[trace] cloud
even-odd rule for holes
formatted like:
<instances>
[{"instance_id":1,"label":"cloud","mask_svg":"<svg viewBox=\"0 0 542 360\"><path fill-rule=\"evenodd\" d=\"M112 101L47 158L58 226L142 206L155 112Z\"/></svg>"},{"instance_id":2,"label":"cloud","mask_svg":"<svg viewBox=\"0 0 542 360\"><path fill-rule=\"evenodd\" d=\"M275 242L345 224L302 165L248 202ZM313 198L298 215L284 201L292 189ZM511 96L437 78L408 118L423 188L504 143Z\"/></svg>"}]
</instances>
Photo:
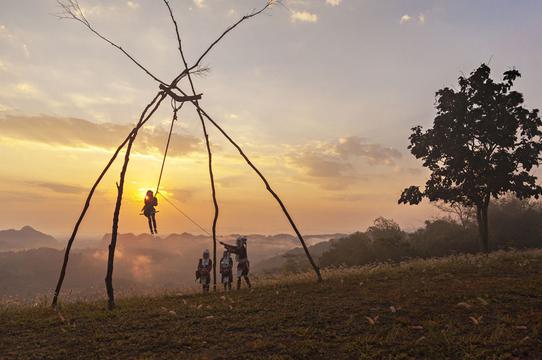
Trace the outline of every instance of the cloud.
<instances>
[{"instance_id":1,"label":"cloud","mask_svg":"<svg viewBox=\"0 0 542 360\"><path fill-rule=\"evenodd\" d=\"M8 116L0 119L0 137L18 139L54 145L60 145L79 148L97 147L107 149L115 148L123 140L132 129L132 125L122 125L109 123L97 124L83 119L40 116L33 117L17 116ZM155 153L163 149L168 133L165 129L148 127L139 132L135 147L136 151L142 153ZM197 151L201 148L199 139L189 135L183 135L174 133L171 140L170 155L175 156L180 156Z\"/></svg>"},{"instance_id":2,"label":"cloud","mask_svg":"<svg viewBox=\"0 0 542 360\"><path fill-rule=\"evenodd\" d=\"M225 115L226 118L231 120L235 120L239 119L239 115L238 115L234 113L230 113Z\"/></svg>"},{"instance_id":3,"label":"cloud","mask_svg":"<svg viewBox=\"0 0 542 360\"><path fill-rule=\"evenodd\" d=\"M15 85L15 89L19 94L35 96L39 94L39 90L33 85L29 83L25 82L23 82Z\"/></svg>"},{"instance_id":4,"label":"cloud","mask_svg":"<svg viewBox=\"0 0 542 360\"><path fill-rule=\"evenodd\" d=\"M412 17L407 14L403 15L400 19L400 24L404 24L409 23L412 19Z\"/></svg>"},{"instance_id":5,"label":"cloud","mask_svg":"<svg viewBox=\"0 0 542 360\"><path fill-rule=\"evenodd\" d=\"M129 7L131 9L135 10L140 8L140 4L134 1L127 1L126 3L127 7Z\"/></svg>"},{"instance_id":6,"label":"cloud","mask_svg":"<svg viewBox=\"0 0 542 360\"><path fill-rule=\"evenodd\" d=\"M167 191L167 192L171 194L171 199L174 199L179 202L185 203L193 199L194 197L198 191L198 189L194 188L178 188L174 189L171 189ZM160 191L163 192L163 190Z\"/></svg>"},{"instance_id":7,"label":"cloud","mask_svg":"<svg viewBox=\"0 0 542 360\"><path fill-rule=\"evenodd\" d=\"M77 186L59 183L52 182L36 181L27 181L26 183L30 185L42 188L45 188L54 192L64 194L79 194L87 190L87 189Z\"/></svg>"},{"instance_id":8,"label":"cloud","mask_svg":"<svg viewBox=\"0 0 542 360\"><path fill-rule=\"evenodd\" d=\"M420 24L424 24L426 19L424 14L420 14L418 17L418 21Z\"/></svg>"},{"instance_id":9,"label":"cloud","mask_svg":"<svg viewBox=\"0 0 542 360\"><path fill-rule=\"evenodd\" d=\"M3 41L7 43L11 46L21 49L25 57L28 58L30 57L30 52L27 44L23 41L11 31L4 25L0 23L0 41Z\"/></svg>"},{"instance_id":10,"label":"cloud","mask_svg":"<svg viewBox=\"0 0 542 360\"><path fill-rule=\"evenodd\" d=\"M207 6L207 5L205 1L206 0L193 0L194 3L197 8L203 8Z\"/></svg>"},{"instance_id":11,"label":"cloud","mask_svg":"<svg viewBox=\"0 0 542 360\"><path fill-rule=\"evenodd\" d=\"M400 19L400 23L401 25L405 24L410 23L413 21L417 20L418 23L422 25L424 24L426 20L426 16L422 13L420 13L417 17L416 19L407 14L403 15Z\"/></svg>"},{"instance_id":12,"label":"cloud","mask_svg":"<svg viewBox=\"0 0 542 360\"><path fill-rule=\"evenodd\" d=\"M303 22L316 23L318 20L318 16L315 14L305 11L294 11L291 13L291 17L290 17L292 22L296 22L298 21Z\"/></svg>"},{"instance_id":13,"label":"cloud","mask_svg":"<svg viewBox=\"0 0 542 360\"><path fill-rule=\"evenodd\" d=\"M113 5L106 6L98 4L94 5L85 7L81 7L82 14L86 17L101 17L105 15L113 14L117 11L117 7Z\"/></svg>"},{"instance_id":14,"label":"cloud","mask_svg":"<svg viewBox=\"0 0 542 360\"><path fill-rule=\"evenodd\" d=\"M334 7L340 5L342 1L343 0L326 0L326 4L327 4Z\"/></svg>"},{"instance_id":15,"label":"cloud","mask_svg":"<svg viewBox=\"0 0 542 360\"><path fill-rule=\"evenodd\" d=\"M391 166L395 164L395 160L399 159L402 155L398 150L380 145L365 142L363 138L354 136L339 139L339 142L336 146L337 152L344 158L360 157L368 160L369 164L374 165L384 165Z\"/></svg>"},{"instance_id":16,"label":"cloud","mask_svg":"<svg viewBox=\"0 0 542 360\"><path fill-rule=\"evenodd\" d=\"M318 142L308 144L293 150L288 156L288 158L295 168L301 170L304 175L310 177L315 180L323 187L327 189L343 189L366 178L360 174L359 170L363 165L359 162L364 162L372 166L385 166L389 168L395 166L396 160L402 157L400 152L394 149L379 144L371 143L360 137L354 136L342 138L335 142Z\"/></svg>"}]
</instances>

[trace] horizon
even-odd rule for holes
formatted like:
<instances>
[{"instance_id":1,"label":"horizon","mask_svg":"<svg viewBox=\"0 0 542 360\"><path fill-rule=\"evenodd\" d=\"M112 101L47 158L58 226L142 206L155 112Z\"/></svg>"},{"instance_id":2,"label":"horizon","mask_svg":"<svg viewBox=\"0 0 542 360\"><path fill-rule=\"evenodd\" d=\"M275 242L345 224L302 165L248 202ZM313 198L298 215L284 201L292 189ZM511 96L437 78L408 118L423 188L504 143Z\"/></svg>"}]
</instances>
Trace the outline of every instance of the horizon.
<instances>
[{"instance_id":1,"label":"horizon","mask_svg":"<svg viewBox=\"0 0 542 360\"><path fill-rule=\"evenodd\" d=\"M529 109L542 105L539 39L542 4L533 0L514 4L504 1L410 2L364 2L320 0L311 2L285 1L287 8L275 7L267 15L248 22L226 38L205 60L211 71L195 81L210 112L246 150L281 195L303 234L350 233L367 228L379 215L396 220L404 229L415 229L439 212L429 203L414 207L396 204L404 186L423 183L427 173L406 149L411 126L422 125L427 128L434 118L434 92L445 86L455 86L458 75L471 73L480 63L491 62L493 78L500 79L502 72L515 67L524 75L517 83ZM58 10L53 0L40 2L25 0L3 3L0 18L0 159L3 166L0 185L10 208L0 220L0 228L19 228L30 222L40 231L68 237L92 182L157 86L134 66L75 23L57 20L52 14ZM92 23L127 48L160 74L176 72L179 67L175 38L163 8L148 1L88 1L80 1ZM263 186L217 133L211 131L221 212L217 234L246 233L273 234L290 232L287 222ZM165 168L163 191L209 231L212 211L205 151L194 110L184 108L175 129L170 156ZM120 233L144 233L147 221L139 215L144 191L155 188L171 114L168 106L163 106L136 144L128 175L120 223ZM254 7L254 1L183 1L173 2L189 54L196 54L226 27ZM80 233L81 238L110 232L119 160L99 188ZM197 229L159 198L158 229L160 233L194 233Z\"/></svg>"}]
</instances>

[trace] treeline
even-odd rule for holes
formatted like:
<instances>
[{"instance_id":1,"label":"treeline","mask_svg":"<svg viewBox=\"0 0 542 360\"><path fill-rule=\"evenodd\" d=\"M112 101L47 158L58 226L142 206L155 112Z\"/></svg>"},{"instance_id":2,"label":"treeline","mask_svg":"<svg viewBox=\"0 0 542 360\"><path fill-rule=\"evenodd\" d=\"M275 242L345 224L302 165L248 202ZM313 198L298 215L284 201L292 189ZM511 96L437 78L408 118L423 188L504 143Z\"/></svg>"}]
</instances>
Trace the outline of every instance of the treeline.
<instances>
[{"instance_id":1,"label":"treeline","mask_svg":"<svg viewBox=\"0 0 542 360\"><path fill-rule=\"evenodd\" d=\"M321 267L350 266L364 265L377 262L396 262L412 258L439 257L462 253L473 253L481 251L475 211L461 207L441 207L446 212L443 217L425 221L424 227L410 233L403 231L395 221L381 217L375 220L373 225L364 232L356 232L344 238L332 240L329 249L322 254L319 260ZM516 249L542 247L542 203L537 201L521 201L514 198L507 198L491 203L491 216L489 220L491 250L504 249ZM308 268L302 258L289 256L283 270L290 272L301 271Z\"/></svg>"}]
</instances>

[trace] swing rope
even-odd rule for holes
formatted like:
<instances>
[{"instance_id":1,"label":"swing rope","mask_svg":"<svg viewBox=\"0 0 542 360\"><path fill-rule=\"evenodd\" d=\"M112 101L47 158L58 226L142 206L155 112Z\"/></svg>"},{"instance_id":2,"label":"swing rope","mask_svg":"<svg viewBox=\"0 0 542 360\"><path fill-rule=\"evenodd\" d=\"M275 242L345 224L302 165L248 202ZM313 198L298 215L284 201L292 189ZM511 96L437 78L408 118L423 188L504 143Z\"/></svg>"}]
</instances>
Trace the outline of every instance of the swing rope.
<instances>
[{"instance_id":1,"label":"swing rope","mask_svg":"<svg viewBox=\"0 0 542 360\"><path fill-rule=\"evenodd\" d=\"M177 119L177 114L179 110L183 107L184 102L182 103L177 107L176 105L176 101L172 99L171 104L173 111L173 115L171 124L169 132L163 159L157 186L155 194L156 193L158 195L164 168L167 156L171 138L174 125L174 124Z\"/></svg>"},{"instance_id":2,"label":"swing rope","mask_svg":"<svg viewBox=\"0 0 542 360\"><path fill-rule=\"evenodd\" d=\"M188 215L184 212L178 207L170 200L161 193L158 193L161 197L180 213L187 219L191 222L201 230L209 236L212 236L209 232L193 219Z\"/></svg>"},{"instance_id":3,"label":"swing rope","mask_svg":"<svg viewBox=\"0 0 542 360\"><path fill-rule=\"evenodd\" d=\"M173 111L173 115L169 133L164 154L157 186L155 194L160 196L181 214L192 223L209 236L212 235L204 228L187 214L183 211L170 200L163 194L159 191L166 160L168 152L172 134L174 124L177 119L177 114L179 110L183 107L184 101L178 107L176 104L177 102L172 98L171 104Z\"/></svg>"}]
</instances>

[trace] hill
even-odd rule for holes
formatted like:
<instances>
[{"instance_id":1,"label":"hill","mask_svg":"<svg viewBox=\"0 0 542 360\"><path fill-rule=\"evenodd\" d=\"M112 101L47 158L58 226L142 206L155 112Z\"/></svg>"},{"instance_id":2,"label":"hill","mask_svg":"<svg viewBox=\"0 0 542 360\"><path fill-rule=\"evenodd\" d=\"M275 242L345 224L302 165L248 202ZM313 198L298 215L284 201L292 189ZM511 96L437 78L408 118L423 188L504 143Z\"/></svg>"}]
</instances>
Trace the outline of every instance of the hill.
<instances>
[{"instance_id":1,"label":"hill","mask_svg":"<svg viewBox=\"0 0 542 360\"><path fill-rule=\"evenodd\" d=\"M257 287L252 291L196 295L169 294L156 297L139 297L120 299L116 311L104 311L105 300L64 304L59 311L53 311L44 303L32 307L4 305L0 312L0 357L4 359L47 358L136 358L252 359L259 358L292 359L414 359L542 359L542 276L542 250L531 250L523 252L499 252L488 255L460 256L429 260L414 260L396 265L384 264L355 268L324 271L324 282L315 284L311 274L255 280Z\"/></svg>"},{"instance_id":2,"label":"hill","mask_svg":"<svg viewBox=\"0 0 542 360\"><path fill-rule=\"evenodd\" d=\"M308 271L310 268L310 264L307 259L304 250L300 247L296 247L296 248L289 250L282 254L265 259L259 262L254 265L254 270L259 273L269 274L282 271L293 272L300 270ZM308 247L311 254L317 263L323 253L329 250L334 242L335 238L317 243ZM346 235L337 235L337 239Z\"/></svg>"},{"instance_id":3,"label":"hill","mask_svg":"<svg viewBox=\"0 0 542 360\"><path fill-rule=\"evenodd\" d=\"M38 231L29 226L25 226L19 230L12 229L6 230L0 230L0 251L19 250L43 247L57 247L59 244L55 238L51 236Z\"/></svg>"}]
</instances>

